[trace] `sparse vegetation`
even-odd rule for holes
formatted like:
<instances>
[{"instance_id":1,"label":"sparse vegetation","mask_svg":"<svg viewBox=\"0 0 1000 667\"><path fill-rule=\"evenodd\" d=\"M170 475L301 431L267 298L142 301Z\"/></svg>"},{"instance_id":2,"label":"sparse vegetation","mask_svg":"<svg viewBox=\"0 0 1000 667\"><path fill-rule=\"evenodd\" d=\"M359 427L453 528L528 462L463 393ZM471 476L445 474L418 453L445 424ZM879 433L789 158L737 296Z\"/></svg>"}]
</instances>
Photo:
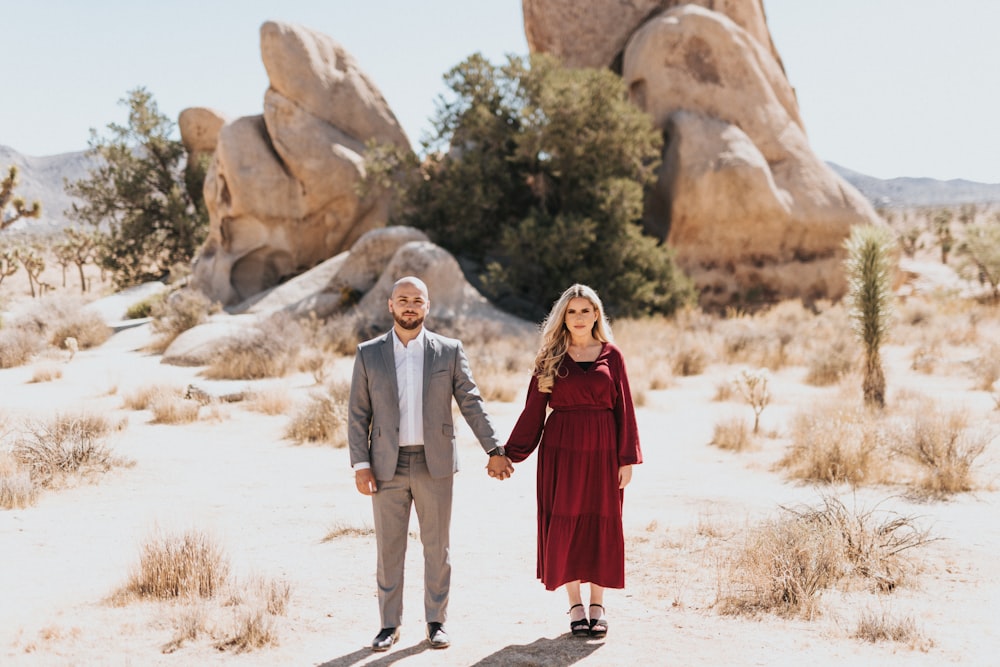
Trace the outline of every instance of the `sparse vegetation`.
<instances>
[{"instance_id":1,"label":"sparse vegetation","mask_svg":"<svg viewBox=\"0 0 1000 667\"><path fill-rule=\"evenodd\" d=\"M0 231L7 229L20 219L40 218L42 210L40 202L35 201L28 205L24 198L15 195L14 191L19 184L19 171L16 165L10 165L5 176L0 183Z\"/></svg>"},{"instance_id":2,"label":"sparse vegetation","mask_svg":"<svg viewBox=\"0 0 1000 667\"><path fill-rule=\"evenodd\" d=\"M753 442L752 436L744 419L737 417L730 417L715 424L711 444L723 449L738 452L743 451L751 447Z\"/></svg>"},{"instance_id":3,"label":"sparse vegetation","mask_svg":"<svg viewBox=\"0 0 1000 667\"><path fill-rule=\"evenodd\" d=\"M990 438L985 430L968 428L968 413L958 410L942 410L930 399L916 403L895 447L896 451L914 461L919 465L921 471L915 485L920 492L938 498L973 490L976 486L973 473L976 460L985 450Z\"/></svg>"},{"instance_id":4,"label":"sparse vegetation","mask_svg":"<svg viewBox=\"0 0 1000 667\"><path fill-rule=\"evenodd\" d=\"M293 369L306 334L299 322L291 316L281 314L272 317L228 339L205 371L204 376L210 379L245 379L250 380L283 376Z\"/></svg>"},{"instance_id":5,"label":"sparse vegetation","mask_svg":"<svg viewBox=\"0 0 1000 667\"><path fill-rule=\"evenodd\" d=\"M285 437L299 444L307 442L324 442L339 448L347 446L347 401L327 394L315 393L310 395L309 402L295 413L285 431Z\"/></svg>"},{"instance_id":6,"label":"sparse vegetation","mask_svg":"<svg viewBox=\"0 0 1000 667\"><path fill-rule=\"evenodd\" d=\"M749 370L744 368L733 380L737 390L754 412L753 435L758 434L760 415L770 402L771 396L769 387L770 375L766 369Z\"/></svg>"},{"instance_id":7,"label":"sparse vegetation","mask_svg":"<svg viewBox=\"0 0 1000 667\"><path fill-rule=\"evenodd\" d=\"M873 643L884 641L890 641L906 644L911 648L924 649L933 643L926 639L918 627L912 616L895 617L884 611L878 612L867 610L860 615L853 636L858 639Z\"/></svg>"},{"instance_id":8,"label":"sparse vegetation","mask_svg":"<svg viewBox=\"0 0 1000 667\"><path fill-rule=\"evenodd\" d=\"M201 292L194 289L180 289L168 295L143 302L149 304L149 315L153 318L152 329L158 335L151 347L153 352L163 352L183 332L207 320L210 315L221 310L220 304L214 303ZM136 312L131 315L140 314Z\"/></svg>"},{"instance_id":9,"label":"sparse vegetation","mask_svg":"<svg viewBox=\"0 0 1000 667\"><path fill-rule=\"evenodd\" d=\"M188 597L210 598L220 593L229 573L229 560L215 539L206 532L192 529L180 534L158 533L149 538L141 545L139 564L129 578L124 588L116 597L123 602L131 598L157 598L162 599Z\"/></svg>"},{"instance_id":10,"label":"sparse vegetation","mask_svg":"<svg viewBox=\"0 0 1000 667\"><path fill-rule=\"evenodd\" d=\"M57 415L46 421L29 422L20 434L14 438L11 453L18 464L28 471L34 484L43 487L57 486L67 476L84 477L97 472L105 472L115 467L130 466L133 462L115 455L105 442L106 437L114 430L122 428L113 424L104 417L92 415Z\"/></svg>"}]
</instances>

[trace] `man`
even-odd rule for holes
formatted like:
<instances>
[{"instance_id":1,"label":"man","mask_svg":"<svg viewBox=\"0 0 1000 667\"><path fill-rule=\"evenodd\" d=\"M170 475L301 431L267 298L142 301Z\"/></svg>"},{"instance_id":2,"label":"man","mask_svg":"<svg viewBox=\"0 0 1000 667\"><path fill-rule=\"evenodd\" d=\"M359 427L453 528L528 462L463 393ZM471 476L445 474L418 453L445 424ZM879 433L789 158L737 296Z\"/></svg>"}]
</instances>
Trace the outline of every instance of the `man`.
<instances>
[{"instance_id":1,"label":"man","mask_svg":"<svg viewBox=\"0 0 1000 667\"><path fill-rule=\"evenodd\" d=\"M430 305L427 287L421 279L408 275L395 283L387 305L395 323L391 331L358 346L349 400L349 450L358 492L372 497L377 547L378 597L382 628L371 644L374 651L388 650L398 639L402 618L403 572L411 505L416 507L424 556L424 600L427 635L431 648L445 648L451 644L445 628L451 574L449 538L454 474L458 469L451 405L453 396L466 421L490 458L487 468L491 477L504 480L514 470L498 440L473 379L461 342L432 333L422 327Z\"/></svg>"}]
</instances>

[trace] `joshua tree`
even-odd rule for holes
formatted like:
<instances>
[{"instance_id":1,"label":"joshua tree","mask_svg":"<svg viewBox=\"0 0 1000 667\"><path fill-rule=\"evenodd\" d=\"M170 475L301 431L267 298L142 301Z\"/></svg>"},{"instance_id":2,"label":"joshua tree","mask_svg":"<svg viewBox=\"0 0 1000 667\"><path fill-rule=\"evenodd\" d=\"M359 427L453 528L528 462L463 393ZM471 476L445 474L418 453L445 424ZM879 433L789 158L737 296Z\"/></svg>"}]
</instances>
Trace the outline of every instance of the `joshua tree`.
<instances>
[{"instance_id":1,"label":"joshua tree","mask_svg":"<svg viewBox=\"0 0 1000 667\"><path fill-rule=\"evenodd\" d=\"M0 248L0 285L5 278L14 274L20 266L20 262L17 249L12 247Z\"/></svg>"},{"instance_id":2,"label":"joshua tree","mask_svg":"<svg viewBox=\"0 0 1000 667\"><path fill-rule=\"evenodd\" d=\"M991 286L993 303L1000 303L1000 215L996 215L990 220L984 220L970 224L964 231L964 240L959 246L957 252L963 260L963 270L969 276Z\"/></svg>"},{"instance_id":3,"label":"joshua tree","mask_svg":"<svg viewBox=\"0 0 1000 667\"><path fill-rule=\"evenodd\" d=\"M954 216L954 210L943 208L934 212L931 217L932 230L937 238L940 247L942 264L947 264L948 256L954 245L954 237L951 230L951 223Z\"/></svg>"},{"instance_id":4,"label":"joshua tree","mask_svg":"<svg viewBox=\"0 0 1000 667\"><path fill-rule=\"evenodd\" d=\"M871 226L855 226L845 245L848 252L846 268L849 285L850 313L855 332L865 348L865 365L863 385L864 400L867 405L882 408L885 404L885 379L879 350L887 338L892 304L892 277L891 254L894 241L887 228Z\"/></svg>"},{"instance_id":5,"label":"joshua tree","mask_svg":"<svg viewBox=\"0 0 1000 667\"><path fill-rule=\"evenodd\" d=\"M16 251L21 264L27 273L31 290L31 297L36 297L36 285L39 285L39 297L44 290L40 282L40 277L46 266L44 257L38 249L33 247L22 247Z\"/></svg>"},{"instance_id":6,"label":"joshua tree","mask_svg":"<svg viewBox=\"0 0 1000 667\"><path fill-rule=\"evenodd\" d=\"M14 197L14 190L18 184L18 170L16 165L11 165L8 170L8 174L0 183L0 230L5 229L21 218L38 218L41 213L41 204L35 200L29 207L23 197ZM8 214L8 206L11 210Z\"/></svg>"},{"instance_id":7,"label":"joshua tree","mask_svg":"<svg viewBox=\"0 0 1000 667\"><path fill-rule=\"evenodd\" d=\"M95 261L98 249L99 240L99 233L95 230L89 230L77 227L69 227L64 230L62 239L55 245L54 250L60 262L66 261L77 266L82 293L87 291L87 283L84 268L87 264Z\"/></svg>"}]
</instances>

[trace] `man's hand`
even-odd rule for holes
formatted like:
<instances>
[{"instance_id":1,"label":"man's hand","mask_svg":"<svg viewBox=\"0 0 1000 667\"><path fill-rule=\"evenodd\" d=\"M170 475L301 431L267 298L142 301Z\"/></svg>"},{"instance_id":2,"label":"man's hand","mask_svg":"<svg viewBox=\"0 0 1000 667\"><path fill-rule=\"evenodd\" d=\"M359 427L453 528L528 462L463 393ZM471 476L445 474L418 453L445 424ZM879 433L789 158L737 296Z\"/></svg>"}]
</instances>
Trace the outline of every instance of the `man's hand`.
<instances>
[{"instance_id":1,"label":"man's hand","mask_svg":"<svg viewBox=\"0 0 1000 667\"><path fill-rule=\"evenodd\" d=\"M488 473L490 477L501 480L507 479L513 473L514 468L509 458L505 456L498 456L490 456L487 467Z\"/></svg>"},{"instance_id":2,"label":"man's hand","mask_svg":"<svg viewBox=\"0 0 1000 667\"><path fill-rule=\"evenodd\" d=\"M370 496L377 492L377 485L371 468L355 470L356 487L361 494Z\"/></svg>"},{"instance_id":3,"label":"man's hand","mask_svg":"<svg viewBox=\"0 0 1000 667\"><path fill-rule=\"evenodd\" d=\"M626 465L619 468L619 488L624 489L628 485L631 480L632 474L632 465Z\"/></svg>"}]
</instances>

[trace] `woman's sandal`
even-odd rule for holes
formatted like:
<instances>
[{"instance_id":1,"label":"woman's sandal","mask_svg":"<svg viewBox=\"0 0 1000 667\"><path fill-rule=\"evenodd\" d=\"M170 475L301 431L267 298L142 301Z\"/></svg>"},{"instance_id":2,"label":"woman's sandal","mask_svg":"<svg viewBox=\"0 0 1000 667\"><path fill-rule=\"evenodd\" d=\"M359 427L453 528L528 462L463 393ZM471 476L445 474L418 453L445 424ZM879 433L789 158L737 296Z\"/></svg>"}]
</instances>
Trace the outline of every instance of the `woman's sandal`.
<instances>
[{"instance_id":1,"label":"woman's sandal","mask_svg":"<svg viewBox=\"0 0 1000 667\"><path fill-rule=\"evenodd\" d=\"M589 622L589 634L591 637L602 638L606 636L608 629L608 622L604 617L599 619L591 619ZM596 606L601 608L602 612L606 612L605 608L600 604L591 604L590 607Z\"/></svg>"},{"instance_id":2,"label":"woman's sandal","mask_svg":"<svg viewBox=\"0 0 1000 667\"><path fill-rule=\"evenodd\" d=\"M586 617L575 621L571 620L570 624L571 634L574 636L590 636L591 632L591 627ZM570 607L569 611L566 613L570 613L577 607L584 607L581 602Z\"/></svg>"}]
</instances>

